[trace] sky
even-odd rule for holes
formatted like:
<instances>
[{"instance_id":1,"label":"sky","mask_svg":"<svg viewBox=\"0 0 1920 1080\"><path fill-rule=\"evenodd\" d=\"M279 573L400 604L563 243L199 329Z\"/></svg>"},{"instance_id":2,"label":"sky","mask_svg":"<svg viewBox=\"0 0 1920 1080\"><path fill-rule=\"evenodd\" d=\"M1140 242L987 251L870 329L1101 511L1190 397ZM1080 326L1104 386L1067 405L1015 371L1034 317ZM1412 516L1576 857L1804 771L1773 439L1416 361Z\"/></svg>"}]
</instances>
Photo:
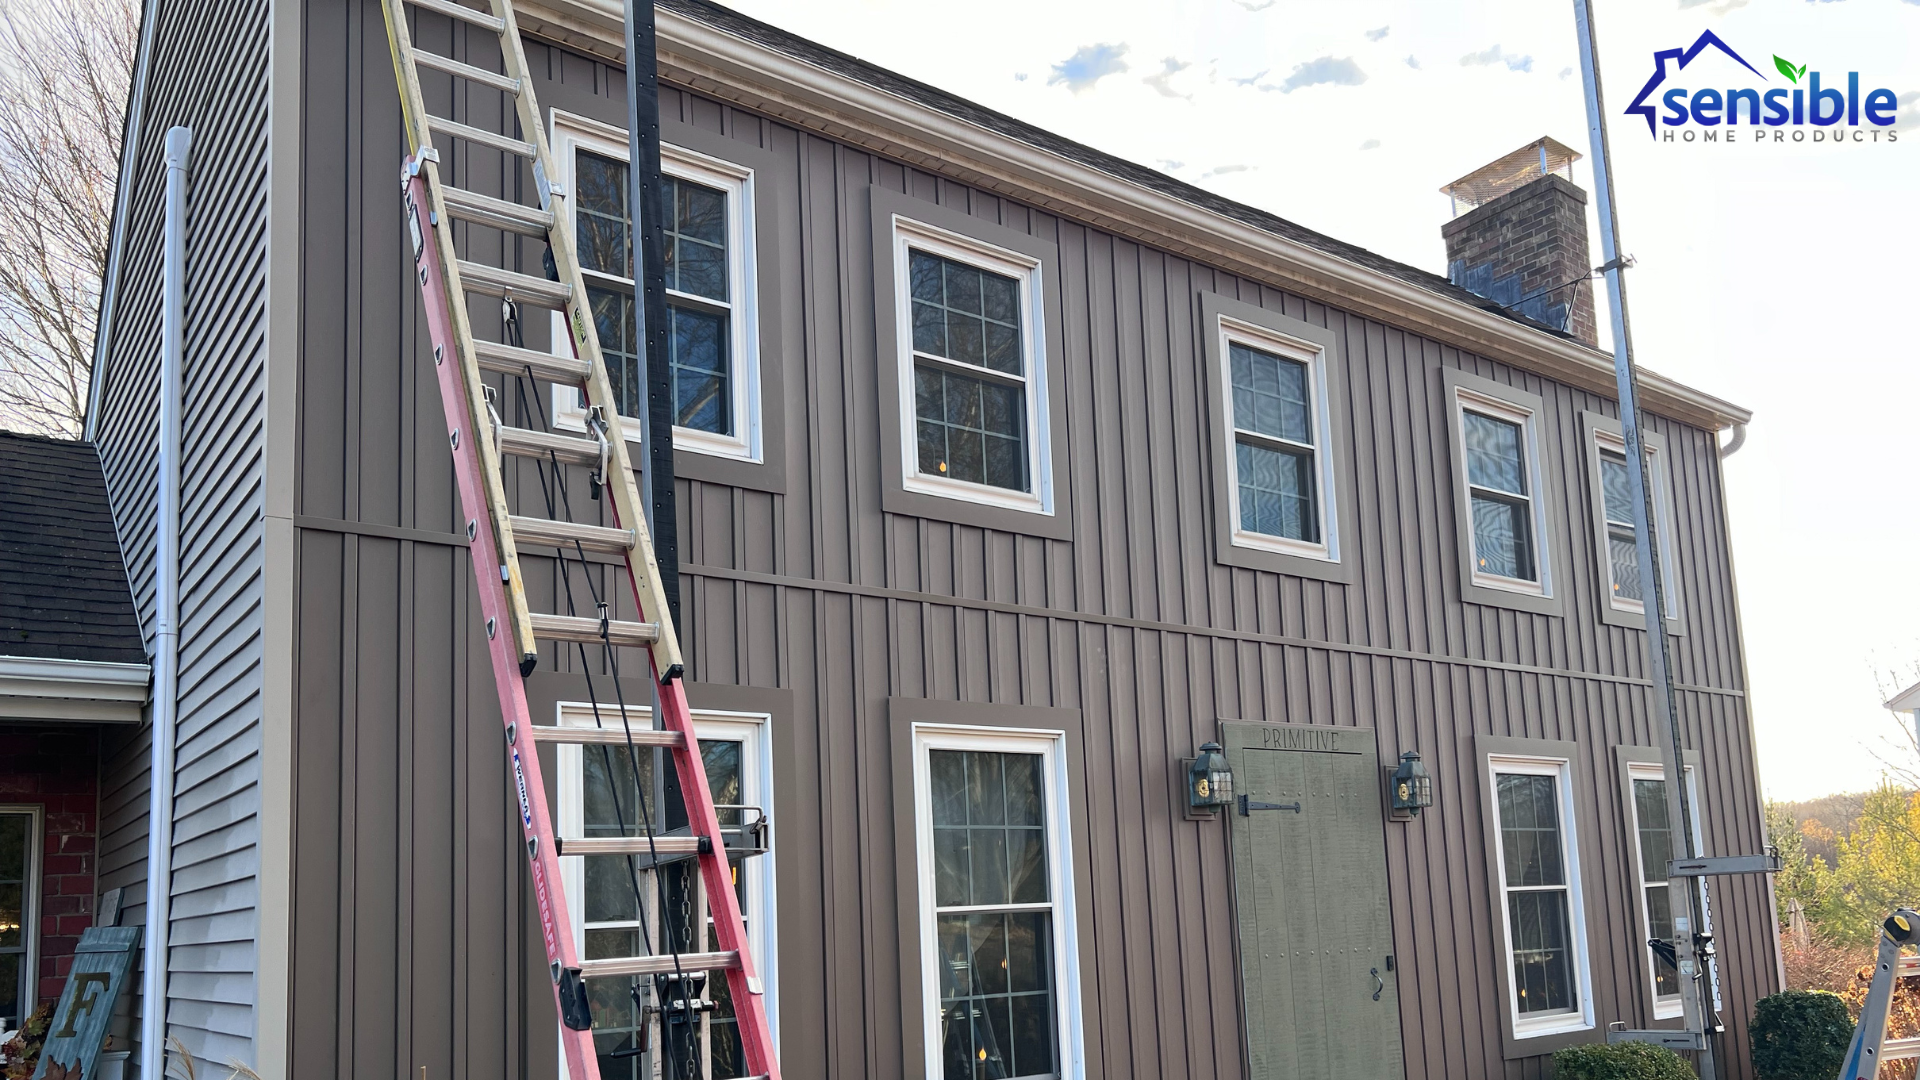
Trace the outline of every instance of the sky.
<instances>
[{"instance_id":1,"label":"sky","mask_svg":"<svg viewBox=\"0 0 1920 1080\"><path fill-rule=\"evenodd\" d=\"M1627 277L1636 357L1646 367L1753 410L1746 446L1724 463L1762 781L1769 798L1798 799L1875 786L1887 760L1914 762L1882 700L1920 678L1920 433L1911 422L1920 388L1911 321L1920 307L1920 0L1596 0L1596 20L1624 250L1638 261ZM1088 2L977 0L962 7L890 0L727 0L742 12L1075 139L1413 265L1444 273L1442 185L1545 134L1585 154L1588 146L1572 1L1488 0L1472 4L1371 0L1184 0ZM1901 100L1898 144L1667 144L1649 138L1642 120L1620 114L1651 73L1653 51L1689 45L1709 28L1780 87L1772 57L1895 91ZM1684 74L1735 86L1729 61L1706 56ZM1573 178L1592 190L1585 159Z\"/></svg>"}]
</instances>

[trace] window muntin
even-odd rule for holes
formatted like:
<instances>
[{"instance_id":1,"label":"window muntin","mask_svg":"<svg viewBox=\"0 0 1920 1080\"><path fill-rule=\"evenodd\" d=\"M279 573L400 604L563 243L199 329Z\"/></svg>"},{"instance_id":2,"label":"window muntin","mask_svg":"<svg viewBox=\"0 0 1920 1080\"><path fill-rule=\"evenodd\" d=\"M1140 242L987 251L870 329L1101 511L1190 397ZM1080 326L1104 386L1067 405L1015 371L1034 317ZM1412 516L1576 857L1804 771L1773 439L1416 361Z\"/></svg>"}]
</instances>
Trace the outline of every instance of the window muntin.
<instances>
[{"instance_id":1,"label":"window muntin","mask_svg":"<svg viewBox=\"0 0 1920 1080\"><path fill-rule=\"evenodd\" d=\"M1467 406L1461 417L1474 549L1474 575L1534 584L1539 583L1526 429L1524 421Z\"/></svg>"},{"instance_id":2,"label":"window muntin","mask_svg":"<svg viewBox=\"0 0 1920 1080\"><path fill-rule=\"evenodd\" d=\"M1022 492L1029 491L1025 384L1027 376L1023 350L1018 279L909 247L909 265L917 456L918 471L925 475Z\"/></svg>"},{"instance_id":3,"label":"window muntin","mask_svg":"<svg viewBox=\"0 0 1920 1080\"><path fill-rule=\"evenodd\" d=\"M1591 1027L1585 938L1567 768L1564 762L1488 759L1494 794L1498 891L1506 933L1511 1017L1516 1038Z\"/></svg>"},{"instance_id":4,"label":"window muntin","mask_svg":"<svg viewBox=\"0 0 1920 1080\"><path fill-rule=\"evenodd\" d=\"M1321 507L1318 489L1313 373L1310 364L1268 352L1233 340L1228 345L1240 530L1317 545L1322 543Z\"/></svg>"},{"instance_id":5,"label":"window muntin","mask_svg":"<svg viewBox=\"0 0 1920 1080\"><path fill-rule=\"evenodd\" d=\"M697 864L687 860L660 870L665 903L646 876L640 880L649 911L637 911L624 856L589 856L562 859L583 959L599 959L665 951L670 943L683 953L711 950L715 928L711 916L697 922L690 918L700 895ZM662 756L663 767L656 776L652 750L639 752L637 773L622 747L557 746L558 829L562 836L609 837L638 834L642 798L657 832L687 828L688 821L676 771ZM711 794L716 805L767 805L763 719L697 712L695 719ZM609 1080L652 1080L642 1056L613 1056L632 1047L642 1022L624 982L592 979L589 986L601 1075ZM717 1004L695 1033L680 1029L671 1051L675 1064L702 1059L711 1067L702 1080L721 1080L748 1075L727 984L717 973L706 980L704 996ZM748 937L766 985L769 1016L774 1016L771 935L771 875L764 856L741 863L734 882ZM570 704L561 706L562 725L594 727L591 707ZM635 727L651 727L648 709L629 707ZM740 824L741 810L719 810L722 828ZM617 723L617 710L601 707L602 723ZM692 1056L694 1039L704 1043L698 1058ZM656 1037L655 1057L666 1060ZM642 948L642 934L652 945Z\"/></svg>"},{"instance_id":6,"label":"window muntin","mask_svg":"<svg viewBox=\"0 0 1920 1080\"><path fill-rule=\"evenodd\" d=\"M1073 975L1071 911L1057 734L1008 733L984 729L916 729L915 791L920 867L923 1002L928 1075L941 1078L1054 1077L1076 1072L1078 1055L1070 1020L1077 988Z\"/></svg>"},{"instance_id":7,"label":"window muntin","mask_svg":"<svg viewBox=\"0 0 1920 1080\"><path fill-rule=\"evenodd\" d=\"M894 227L894 278L900 373L903 486L912 491L1044 514L1053 513L1045 363L1040 322L1040 266L1037 260L895 215Z\"/></svg>"},{"instance_id":8,"label":"window muntin","mask_svg":"<svg viewBox=\"0 0 1920 1080\"><path fill-rule=\"evenodd\" d=\"M751 461L761 461L753 240L752 171L674 147L662 146L664 233L668 315L667 344L676 448ZM647 394L639 379L640 361L632 292L632 236L624 133L574 116L557 119L555 141L571 170L576 244L617 407L627 422L629 439L639 439L638 415ZM555 423L578 430L585 422L578 394L555 394ZM561 352L571 350L563 318L553 315L553 347Z\"/></svg>"},{"instance_id":9,"label":"window muntin","mask_svg":"<svg viewBox=\"0 0 1920 1080\"><path fill-rule=\"evenodd\" d=\"M1635 844L1640 868L1639 895L1646 938L1672 939L1673 934L1674 899L1670 880L1665 875L1667 864L1677 856L1666 795L1664 771L1661 766L1636 764L1629 767ZM1676 970L1658 958L1649 945L1645 952L1652 977L1655 1017L1663 1019L1683 1015ZM1692 765L1686 768L1687 789L1694 802L1696 851L1699 847L1700 811ZM1699 879L1702 909L1706 915L1704 930L1711 933L1712 924L1705 879ZM1718 971L1708 967L1715 1008L1719 1007Z\"/></svg>"},{"instance_id":10,"label":"window muntin","mask_svg":"<svg viewBox=\"0 0 1920 1080\"><path fill-rule=\"evenodd\" d=\"M34 1004L36 973L34 955L36 921L35 894L39 816L35 810L26 808L0 808L0 1032L18 1030Z\"/></svg>"}]
</instances>

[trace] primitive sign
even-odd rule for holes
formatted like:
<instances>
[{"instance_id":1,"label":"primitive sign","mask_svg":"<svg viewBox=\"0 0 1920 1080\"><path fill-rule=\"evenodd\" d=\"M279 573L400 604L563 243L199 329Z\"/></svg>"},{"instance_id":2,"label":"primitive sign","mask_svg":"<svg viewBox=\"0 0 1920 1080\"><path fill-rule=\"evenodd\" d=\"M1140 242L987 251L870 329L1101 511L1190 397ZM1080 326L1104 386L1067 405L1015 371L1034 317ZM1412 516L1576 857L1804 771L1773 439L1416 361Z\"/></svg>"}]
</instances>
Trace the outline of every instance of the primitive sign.
<instances>
[{"instance_id":1,"label":"primitive sign","mask_svg":"<svg viewBox=\"0 0 1920 1080\"><path fill-rule=\"evenodd\" d=\"M54 1012L33 1080L92 1080L111 1016L143 930L139 927L96 926L84 930L65 989Z\"/></svg>"}]
</instances>

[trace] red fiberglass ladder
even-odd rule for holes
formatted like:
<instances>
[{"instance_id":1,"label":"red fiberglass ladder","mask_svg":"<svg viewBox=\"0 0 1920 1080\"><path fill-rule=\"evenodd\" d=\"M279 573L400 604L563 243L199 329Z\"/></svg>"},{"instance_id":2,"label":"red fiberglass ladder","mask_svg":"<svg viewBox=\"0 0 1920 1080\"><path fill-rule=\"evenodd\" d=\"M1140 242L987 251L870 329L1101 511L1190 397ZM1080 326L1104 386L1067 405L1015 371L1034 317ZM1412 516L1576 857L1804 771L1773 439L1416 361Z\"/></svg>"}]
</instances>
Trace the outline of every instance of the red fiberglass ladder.
<instances>
[{"instance_id":1,"label":"red fiberglass ladder","mask_svg":"<svg viewBox=\"0 0 1920 1080\"><path fill-rule=\"evenodd\" d=\"M719 807L753 823L721 828L685 695L682 661L580 268L566 201L541 122L511 0L491 0L488 12L446 0L383 0L410 153L402 169L405 220L422 295L487 637L568 1069L573 1080L599 1080L592 1005L622 983L641 1020L623 1056L650 1052L656 1025L667 1076L698 1075L686 1061L700 1043L674 1036L716 1007L703 993L706 971L724 971L747 1074L779 1077L763 996L734 887L732 860L765 850L765 815L747 807ZM718 946L704 952L705 920L687 934L695 949L682 949L671 932L659 948L651 928L636 934L647 955L582 960L573 933L558 860L578 856L622 856L642 927L664 907L661 868L697 859L694 912L705 897ZM605 756L606 776L616 776L616 754L635 777L658 748L672 757L689 824L686 830L660 831L644 794L623 809L616 785L612 801L621 836L556 838L536 746L541 743L576 743ZM610 672L617 723L602 723L591 674L582 674L595 728L532 725L523 681L537 663L542 640L578 650L580 672ZM422 67L452 77L456 93L483 88L513 100L521 137L503 135L427 113L419 77ZM498 72L413 47L407 6L497 35L502 62ZM445 185L434 137L465 161L484 157L509 166L490 175L531 176L539 207ZM516 544L556 548L566 614L530 612ZM646 648L660 703L653 726L634 730L618 681L621 649ZM571 341L571 357L524 348L517 333L522 305L562 313ZM549 432L536 381L552 384L550 393L584 392L585 437ZM503 456L537 472L545 514L519 517L509 510ZM566 494L569 474L577 489L584 469L600 523L575 523ZM469 299L500 304L500 342L477 339ZM525 249L545 258L546 274L537 277L497 265ZM507 386L518 392L518 416L538 418L537 429L503 422ZM575 582L589 590L587 615L574 600ZM625 607L629 596L637 619L610 617ZM482 373L501 375L497 394ZM622 569L632 591L617 588Z\"/></svg>"}]
</instances>

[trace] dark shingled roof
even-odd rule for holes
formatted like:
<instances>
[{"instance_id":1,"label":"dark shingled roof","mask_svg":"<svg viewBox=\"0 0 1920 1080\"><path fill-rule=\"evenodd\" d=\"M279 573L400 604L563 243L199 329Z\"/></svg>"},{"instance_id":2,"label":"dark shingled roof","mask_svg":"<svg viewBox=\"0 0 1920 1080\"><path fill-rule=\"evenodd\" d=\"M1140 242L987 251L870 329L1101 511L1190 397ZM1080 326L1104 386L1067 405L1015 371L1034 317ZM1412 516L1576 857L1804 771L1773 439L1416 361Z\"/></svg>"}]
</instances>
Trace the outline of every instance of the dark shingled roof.
<instances>
[{"instance_id":1,"label":"dark shingled roof","mask_svg":"<svg viewBox=\"0 0 1920 1080\"><path fill-rule=\"evenodd\" d=\"M88 443L0 431L0 656L136 663L146 663L147 658L109 504L101 465L94 447Z\"/></svg>"},{"instance_id":2,"label":"dark shingled roof","mask_svg":"<svg viewBox=\"0 0 1920 1080\"><path fill-rule=\"evenodd\" d=\"M705 0L656 0L656 5L786 55L1146 188L1408 283L1467 306L1490 312L1558 337L1571 338L1566 332L1512 311L1452 283L1447 277L1394 260L1173 178L1168 175L1074 141Z\"/></svg>"}]
</instances>

